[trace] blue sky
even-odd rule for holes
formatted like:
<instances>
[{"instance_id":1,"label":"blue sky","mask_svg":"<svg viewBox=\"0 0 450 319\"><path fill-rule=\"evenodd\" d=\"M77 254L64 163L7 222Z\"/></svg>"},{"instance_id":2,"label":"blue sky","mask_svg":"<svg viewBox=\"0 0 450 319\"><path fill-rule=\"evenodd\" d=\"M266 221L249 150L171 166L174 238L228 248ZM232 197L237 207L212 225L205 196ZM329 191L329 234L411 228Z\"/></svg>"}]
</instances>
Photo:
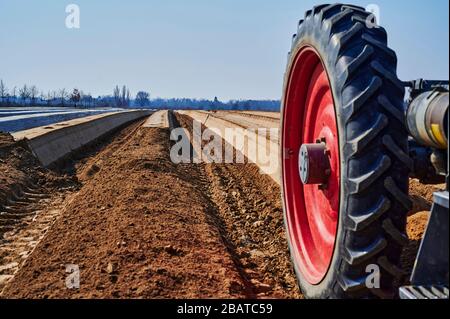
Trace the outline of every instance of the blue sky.
<instances>
[{"instance_id":1,"label":"blue sky","mask_svg":"<svg viewBox=\"0 0 450 319\"><path fill-rule=\"evenodd\" d=\"M140 90L150 90L152 97L179 97L233 99L279 99L281 94L282 80L292 35L296 31L297 20L303 16L304 11L321 2L309 0L264 1L260 0L108 0L41 0L37 1L13 0L0 0L0 76L9 87L32 83L45 91L52 89L77 87L95 95L111 94L114 84L128 84L133 94ZM399 76L404 80L422 77L433 79L449 79L449 0L381 0L363 1L355 0L351 2L364 6L373 2L381 8L381 23L388 31L390 44L399 56ZM71 3L78 4L81 10L81 29L70 29L65 28L65 6Z\"/></svg>"}]
</instances>

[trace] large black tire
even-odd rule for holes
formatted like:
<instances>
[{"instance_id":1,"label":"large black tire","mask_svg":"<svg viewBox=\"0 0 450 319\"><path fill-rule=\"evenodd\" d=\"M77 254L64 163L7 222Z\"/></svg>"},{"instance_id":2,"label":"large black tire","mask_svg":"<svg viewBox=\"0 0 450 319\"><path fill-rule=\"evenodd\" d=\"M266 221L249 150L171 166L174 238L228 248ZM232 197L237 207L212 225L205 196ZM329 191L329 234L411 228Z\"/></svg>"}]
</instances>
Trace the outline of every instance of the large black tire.
<instances>
[{"instance_id":1,"label":"large black tire","mask_svg":"<svg viewBox=\"0 0 450 319\"><path fill-rule=\"evenodd\" d=\"M408 241L405 233L407 212L412 208L408 195L408 176L412 163L408 155L408 135L404 123L404 87L396 76L397 60L395 52L388 48L386 31L381 27L369 28L365 22L369 14L363 8L339 4L318 6L306 13L305 19L300 21L298 32L294 37L286 73L282 107L284 112L286 91L292 66L298 52L305 46L312 46L320 56L328 75L334 99L340 145L341 175L340 207L336 242L330 267L324 279L317 285L310 284L304 277L294 262L301 289L306 298L349 298L396 297L394 282L404 274L399 265L402 248ZM366 284L368 265L378 265L380 270L381 289L369 289Z\"/></svg>"}]
</instances>

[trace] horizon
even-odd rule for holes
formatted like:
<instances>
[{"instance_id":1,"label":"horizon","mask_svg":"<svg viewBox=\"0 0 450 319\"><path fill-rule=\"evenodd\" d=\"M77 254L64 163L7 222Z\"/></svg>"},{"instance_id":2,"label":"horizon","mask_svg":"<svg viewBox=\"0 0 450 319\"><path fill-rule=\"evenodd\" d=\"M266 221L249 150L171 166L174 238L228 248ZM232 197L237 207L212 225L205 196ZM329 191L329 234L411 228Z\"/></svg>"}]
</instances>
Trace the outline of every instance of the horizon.
<instances>
[{"instance_id":1,"label":"horizon","mask_svg":"<svg viewBox=\"0 0 450 319\"><path fill-rule=\"evenodd\" d=\"M10 90L13 86L35 85L42 91L77 88L96 97L112 95L115 85L127 85L135 96L138 91L148 91L152 98L214 99L216 95L220 101L239 100L280 100L287 53L290 49L290 35L295 33L297 21L303 17L303 12L319 2L309 0L297 1L291 0L280 3L262 3L251 0L245 2L196 0L186 3L180 0L164 1L132 1L132 5L117 1L70 1L57 3L49 0L33 2L23 0L13 1L0 0L0 20L3 26L0 30L1 56L0 63L0 77ZM435 0L432 5L418 1L381 1L375 2L380 6L381 24L387 29L390 46L397 52L399 64L398 73L402 80L421 78L445 80L449 77L448 0ZM77 4L80 9L80 29L66 29L66 6L71 3ZM366 6L372 2L356 0L351 3ZM418 51L417 42L424 44ZM426 23L431 18L436 24Z\"/></svg>"}]
</instances>

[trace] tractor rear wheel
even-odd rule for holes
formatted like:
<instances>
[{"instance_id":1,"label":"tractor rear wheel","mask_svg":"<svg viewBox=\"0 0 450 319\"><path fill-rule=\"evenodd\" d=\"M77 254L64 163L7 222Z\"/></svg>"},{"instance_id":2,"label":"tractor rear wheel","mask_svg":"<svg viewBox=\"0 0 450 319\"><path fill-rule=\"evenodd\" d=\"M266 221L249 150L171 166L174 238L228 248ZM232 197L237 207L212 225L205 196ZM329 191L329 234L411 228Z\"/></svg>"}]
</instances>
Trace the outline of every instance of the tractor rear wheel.
<instances>
[{"instance_id":1,"label":"tractor rear wheel","mask_svg":"<svg viewBox=\"0 0 450 319\"><path fill-rule=\"evenodd\" d=\"M352 298L395 297L393 284L396 278L403 276L399 263L402 246L408 241L405 233L406 217L411 205L408 195L408 176L412 163L408 156L408 134L405 127L403 110L404 86L396 76L397 60L395 52L388 48L386 30L366 23L370 17L363 8L339 4L318 6L306 13L305 19L300 21L297 33L294 37L286 72L282 105L282 135L281 139L282 193L285 221L292 258L302 292L309 298Z\"/></svg>"}]
</instances>

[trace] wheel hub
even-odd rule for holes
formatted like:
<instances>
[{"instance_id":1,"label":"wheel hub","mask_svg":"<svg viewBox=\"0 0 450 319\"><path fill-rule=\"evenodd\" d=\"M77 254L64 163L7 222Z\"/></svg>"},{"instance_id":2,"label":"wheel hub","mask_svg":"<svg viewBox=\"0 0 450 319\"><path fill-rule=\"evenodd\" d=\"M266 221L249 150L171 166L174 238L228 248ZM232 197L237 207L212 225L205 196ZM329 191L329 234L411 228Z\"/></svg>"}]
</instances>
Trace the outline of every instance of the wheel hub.
<instances>
[{"instance_id":1,"label":"wheel hub","mask_svg":"<svg viewBox=\"0 0 450 319\"><path fill-rule=\"evenodd\" d=\"M319 185L319 189L326 189L331 171L329 157L329 151L328 151L325 143L325 139L321 139L314 144L303 144L299 151L299 175L301 180L304 185Z\"/></svg>"}]
</instances>

